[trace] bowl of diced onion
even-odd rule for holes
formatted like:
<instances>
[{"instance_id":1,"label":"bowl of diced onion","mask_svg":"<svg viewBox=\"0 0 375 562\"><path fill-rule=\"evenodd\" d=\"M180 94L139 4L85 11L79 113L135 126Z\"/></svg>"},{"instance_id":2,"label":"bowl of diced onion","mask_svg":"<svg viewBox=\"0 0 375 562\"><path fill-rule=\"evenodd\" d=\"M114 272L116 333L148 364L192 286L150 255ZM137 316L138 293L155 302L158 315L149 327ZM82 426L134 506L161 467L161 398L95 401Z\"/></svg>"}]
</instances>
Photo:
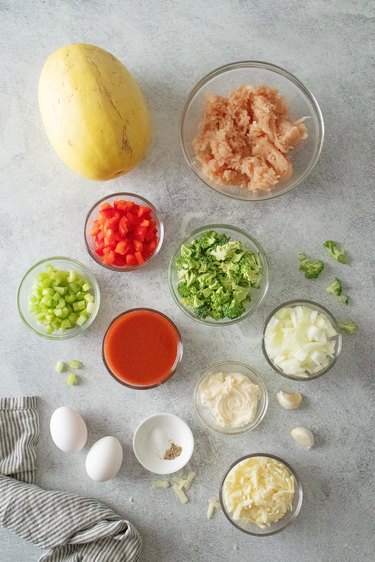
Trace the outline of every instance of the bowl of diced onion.
<instances>
[{"instance_id":1,"label":"bowl of diced onion","mask_svg":"<svg viewBox=\"0 0 375 562\"><path fill-rule=\"evenodd\" d=\"M303 492L299 479L293 468L284 460L271 454L255 453L240 458L229 467L222 480L220 491L220 503L224 514L231 524L239 530L249 535L260 537L273 535L285 529L298 515L302 506Z\"/></svg>"},{"instance_id":2,"label":"bowl of diced onion","mask_svg":"<svg viewBox=\"0 0 375 562\"><path fill-rule=\"evenodd\" d=\"M18 309L21 319L27 328L39 336L54 340L70 338L80 334L92 324L96 317L100 306L100 291L98 283L89 269L77 260L59 256L45 259L37 263L26 272L18 288L17 301Z\"/></svg>"},{"instance_id":3,"label":"bowl of diced onion","mask_svg":"<svg viewBox=\"0 0 375 562\"><path fill-rule=\"evenodd\" d=\"M342 346L342 339L336 319L325 307L310 300L293 300L284 303L275 308L268 317L264 325L262 346L264 355L271 367L279 374L289 379L303 381L313 380L327 373L333 366L339 357Z\"/></svg>"}]
</instances>

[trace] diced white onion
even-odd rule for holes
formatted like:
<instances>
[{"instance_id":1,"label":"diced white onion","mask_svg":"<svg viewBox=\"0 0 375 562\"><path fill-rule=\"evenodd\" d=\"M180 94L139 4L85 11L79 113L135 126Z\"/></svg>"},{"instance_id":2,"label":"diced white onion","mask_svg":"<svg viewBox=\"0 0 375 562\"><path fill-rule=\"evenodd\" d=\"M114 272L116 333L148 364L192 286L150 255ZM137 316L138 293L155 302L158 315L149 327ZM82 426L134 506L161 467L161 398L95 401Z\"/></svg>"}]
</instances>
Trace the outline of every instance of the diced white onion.
<instances>
[{"instance_id":1,"label":"diced white onion","mask_svg":"<svg viewBox=\"0 0 375 562\"><path fill-rule=\"evenodd\" d=\"M272 362L286 374L297 376L307 376L318 372L328 366L330 357L333 358L336 344L334 338L338 335L329 318L325 315L304 305L292 307L286 307L277 311L268 323L265 333L265 349Z\"/></svg>"}]
</instances>

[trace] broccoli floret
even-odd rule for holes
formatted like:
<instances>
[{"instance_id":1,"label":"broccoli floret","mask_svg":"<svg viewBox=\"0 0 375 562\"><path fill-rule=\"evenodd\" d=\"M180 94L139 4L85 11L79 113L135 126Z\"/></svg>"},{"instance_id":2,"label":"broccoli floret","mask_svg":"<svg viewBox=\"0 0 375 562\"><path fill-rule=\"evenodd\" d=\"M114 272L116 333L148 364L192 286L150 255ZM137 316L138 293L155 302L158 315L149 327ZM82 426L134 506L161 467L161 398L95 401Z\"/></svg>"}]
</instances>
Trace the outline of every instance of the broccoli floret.
<instances>
[{"instance_id":1,"label":"broccoli floret","mask_svg":"<svg viewBox=\"0 0 375 562\"><path fill-rule=\"evenodd\" d=\"M321 260L311 260L307 257L305 253L300 253L299 256L300 261L300 265L299 269L303 272L306 278L311 279L317 278L320 274L324 268L324 262Z\"/></svg>"},{"instance_id":2,"label":"broccoli floret","mask_svg":"<svg viewBox=\"0 0 375 562\"><path fill-rule=\"evenodd\" d=\"M200 306L195 310L196 315L200 318L205 318L210 314L211 308L209 305L205 304L204 304Z\"/></svg>"},{"instance_id":3,"label":"broccoli floret","mask_svg":"<svg viewBox=\"0 0 375 562\"><path fill-rule=\"evenodd\" d=\"M183 298L189 298L191 293L190 292L190 288L188 287L186 282L179 282L177 288L179 295Z\"/></svg>"},{"instance_id":4,"label":"broccoli floret","mask_svg":"<svg viewBox=\"0 0 375 562\"><path fill-rule=\"evenodd\" d=\"M335 278L331 284L327 287L326 291L331 294L336 296L340 296L342 293L343 289L341 281L337 278Z\"/></svg>"},{"instance_id":5,"label":"broccoli floret","mask_svg":"<svg viewBox=\"0 0 375 562\"><path fill-rule=\"evenodd\" d=\"M254 288L259 288L261 283L262 275L262 267L259 254L250 252L246 252L239 262L240 276L246 281Z\"/></svg>"},{"instance_id":6,"label":"broccoli floret","mask_svg":"<svg viewBox=\"0 0 375 562\"><path fill-rule=\"evenodd\" d=\"M243 304L240 302L236 302L233 300L231 301L233 302L224 304L222 309L223 311L224 316L231 319L235 319L239 317L245 312L245 308Z\"/></svg>"},{"instance_id":7,"label":"broccoli floret","mask_svg":"<svg viewBox=\"0 0 375 562\"><path fill-rule=\"evenodd\" d=\"M340 329L345 332L351 335L355 333L357 331L358 327L356 323L352 320L346 320L348 321L343 321L338 323Z\"/></svg>"},{"instance_id":8,"label":"broccoli floret","mask_svg":"<svg viewBox=\"0 0 375 562\"><path fill-rule=\"evenodd\" d=\"M229 260L235 263L240 260L243 255L243 251L241 242L237 241L230 241L225 244L216 246L214 249L210 250L210 254L217 260L221 262L227 260Z\"/></svg>"},{"instance_id":9,"label":"broccoli floret","mask_svg":"<svg viewBox=\"0 0 375 562\"><path fill-rule=\"evenodd\" d=\"M336 242L331 240L327 240L323 245L328 251L331 256L337 261L342 264L347 264L348 262L348 258L346 250L340 248L339 244Z\"/></svg>"},{"instance_id":10,"label":"broccoli floret","mask_svg":"<svg viewBox=\"0 0 375 562\"><path fill-rule=\"evenodd\" d=\"M338 295L338 300L343 304L347 305L349 301L349 297L346 295L340 295L339 297Z\"/></svg>"},{"instance_id":11,"label":"broccoli floret","mask_svg":"<svg viewBox=\"0 0 375 562\"><path fill-rule=\"evenodd\" d=\"M230 239L227 235L216 232L211 230L206 232L202 234L200 238L196 241L201 248L205 250L213 246L220 244L225 244Z\"/></svg>"}]
</instances>

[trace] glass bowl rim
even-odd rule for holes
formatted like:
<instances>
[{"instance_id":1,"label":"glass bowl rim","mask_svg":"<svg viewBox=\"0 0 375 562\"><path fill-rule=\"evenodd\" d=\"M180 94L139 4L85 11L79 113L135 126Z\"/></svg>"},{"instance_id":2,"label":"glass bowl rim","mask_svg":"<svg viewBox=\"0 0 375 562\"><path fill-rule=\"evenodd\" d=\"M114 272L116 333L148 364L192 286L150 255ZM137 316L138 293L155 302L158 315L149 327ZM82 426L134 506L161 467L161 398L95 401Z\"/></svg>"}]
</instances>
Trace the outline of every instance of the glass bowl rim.
<instances>
[{"instance_id":1,"label":"glass bowl rim","mask_svg":"<svg viewBox=\"0 0 375 562\"><path fill-rule=\"evenodd\" d=\"M244 456L232 463L225 473L221 481L219 494L219 498L223 513L230 523L239 530L249 535L259 537L265 537L274 535L282 531L292 523L296 519L300 512L303 501L303 488L300 480L295 470L290 464L280 457L276 455L265 453L253 453ZM281 463L286 467L293 477L298 491L298 495L296 508L290 513L290 518L285 523L285 524L277 529L272 530L272 523L269 532L262 533L258 533L246 530L241 527L232 519L227 511L223 497L223 489L226 478L232 469L238 464L243 461L255 457L260 457L271 458Z\"/></svg>"},{"instance_id":2,"label":"glass bowl rim","mask_svg":"<svg viewBox=\"0 0 375 562\"><path fill-rule=\"evenodd\" d=\"M244 230L238 227L220 223L214 223L197 228L192 231L179 242L169 261L168 270L168 279L170 292L174 300L178 306L188 317L201 324L217 327L227 326L238 323L257 311L263 302L267 294L269 287L269 263L265 251L257 239ZM263 293L255 307L246 311L243 315L235 319L229 319L221 321L202 319L195 316L181 303L174 289L172 279L175 267L175 260L182 245L186 243L191 238L210 230L219 229L232 231L237 233L249 240L255 247L257 252L261 255L264 266L263 269L265 273L262 278L264 281Z\"/></svg>"},{"instance_id":3,"label":"glass bowl rim","mask_svg":"<svg viewBox=\"0 0 375 562\"><path fill-rule=\"evenodd\" d=\"M326 374L335 364L341 352L342 346L342 336L336 319L328 309L322 305L314 301L307 299L292 299L281 304L274 308L267 317L264 323L262 333L262 349L265 359L274 371L284 377L290 380L301 381L301 382L314 380ZM323 312L328 317L337 333L337 349L334 356L326 367L317 373L306 377L288 375L276 366L269 357L265 347L265 332L270 321L275 314L284 307L291 306L297 306L301 304L314 307Z\"/></svg>"},{"instance_id":4,"label":"glass bowl rim","mask_svg":"<svg viewBox=\"0 0 375 562\"><path fill-rule=\"evenodd\" d=\"M216 68L204 76L193 86L188 95L180 113L178 128L180 147L187 165L191 168L193 172L207 188L220 194L235 200L253 202L267 201L283 195L289 192L305 180L315 168L321 155L323 147L325 135L325 127L322 112L318 103L315 97L312 93L296 76L280 66L265 61L255 60L242 60L226 64ZM252 199L244 198L235 196L227 192L215 188L199 174L192 162L185 148L185 143L183 139L183 130L187 111L194 97L210 80L228 71L239 68L258 68L268 70L282 76L294 84L305 96L310 102L314 109L319 124L318 143L318 149L315 157L313 161L300 177L299 179L294 181L286 190L278 193L266 192L264 197L259 197Z\"/></svg>"},{"instance_id":5,"label":"glass bowl rim","mask_svg":"<svg viewBox=\"0 0 375 562\"><path fill-rule=\"evenodd\" d=\"M175 323L165 314L155 309L147 307L134 307L119 314L114 318L112 320L108 326L104 334L101 347L103 363L109 373L116 382L128 388L138 390L148 390L160 386L173 377L183 357L183 344L181 334ZM113 324L121 317L134 311L148 311L163 317L165 319L172 325L177 335L177 353L175 361L168 376L161 381L155 384L143 386L132 385L121 380L113 373L108 364L105 357L105 341L108 333Z\"/></svg>"},{"instance_id":6,"label":"glass bowl rim","mask_svg":"<svg viewBox=\"0 0 375 562\"><path fill-rule=\"evenodd\" d=\"M53 256L38 261L25 272L18 286L17 293L17 306L19 315L24 325L31 331L37 335L46 339L55 340L61 340L73 338L81 333L89 327L94 321L99 311L101 299L100 288L95 276L88 267L78 260L64 256ZM96 306L95 310L85 323L76 330L66 330L66 333L59 334L48 334L38 330L29 324L22 311L21 298L21 293L26 280L38 267L58 260L73 264L79 267L92 279L95 293L95 302Z\"/></svg>"},{"instance_id":7,"label":"glass bowl rim","mask_svg":"<svg viewBox=\"0 0 375 562\"><path fill-rule=\"evenodd\" d=\"M263 380L252 367L240 361L226 360L209 367L202 372L194 388L194 404L197 415L202 424L211 431L225 435L233 436L243 434L253 430L261 423L267 413L269 402L269 397L267 388ZM199 387L201 382L211 373L219 371L224 365L233 365L234 370L238 365L245 371L251 372L251 375L242 373L254 384L256 383L261 389L261 396L259 400L259 404L262 400L263 404L262 409L257 408L257 413L254 421L244 426L237 428L220 427L213 422L211 423L206 420L198 409L199 393ZM252 376L254 380L250 380Z\"/></svg>"},{"instance_id":8,"label":"glass bowl rim","mask_svg":"<svg viewBox=\"0 0 375 562\"><path fill-rule=\"evenodd\" d=\"M164 225L157 209L151 202L142 196L131 192L117 192L115 193L109 194L96 201L90 208L86 215L84 226L84 239L86 248L89 255L96 263L109 270L121 273L134 271L139 269L150 263L153 258L160 252L164 239ZM114 266L103 263L97 255L92 251L87 239L87 235L86 232L88 223L93 212L103 203L114 197L124 197L125 195L141 201L151 208L154 215L158 223L158 232L159 242L154 252L150 257L150 258L143 263L136 266Z\"/></svg>"}]
</instances>

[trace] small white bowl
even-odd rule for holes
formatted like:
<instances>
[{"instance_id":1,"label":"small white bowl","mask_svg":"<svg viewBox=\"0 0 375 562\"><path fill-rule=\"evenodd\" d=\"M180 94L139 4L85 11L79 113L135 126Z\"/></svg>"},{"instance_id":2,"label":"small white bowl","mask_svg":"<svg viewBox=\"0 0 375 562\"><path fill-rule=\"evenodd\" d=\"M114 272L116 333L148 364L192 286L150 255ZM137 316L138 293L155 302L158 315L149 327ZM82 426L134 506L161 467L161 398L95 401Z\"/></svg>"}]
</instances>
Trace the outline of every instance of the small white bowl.
<instances>
[{"instance_id":1,"label":"small white bowl","mask_svg":"<svg viewBox=\"0 0 375 562\"><path fill-rule=\"evenodd\" d=\"M151 472L157 474L165 475L174 473L180 470L189 462L194 450L194 437L188 425L182 419L172 414L163 413L150 416L141 422L135 432L133 439L133 448L135 456L142 466ZM172 460L164 460L164 455L170 446L172 442L182 447L182 451L180 455Z\"/></svg>"}]
</instances>

